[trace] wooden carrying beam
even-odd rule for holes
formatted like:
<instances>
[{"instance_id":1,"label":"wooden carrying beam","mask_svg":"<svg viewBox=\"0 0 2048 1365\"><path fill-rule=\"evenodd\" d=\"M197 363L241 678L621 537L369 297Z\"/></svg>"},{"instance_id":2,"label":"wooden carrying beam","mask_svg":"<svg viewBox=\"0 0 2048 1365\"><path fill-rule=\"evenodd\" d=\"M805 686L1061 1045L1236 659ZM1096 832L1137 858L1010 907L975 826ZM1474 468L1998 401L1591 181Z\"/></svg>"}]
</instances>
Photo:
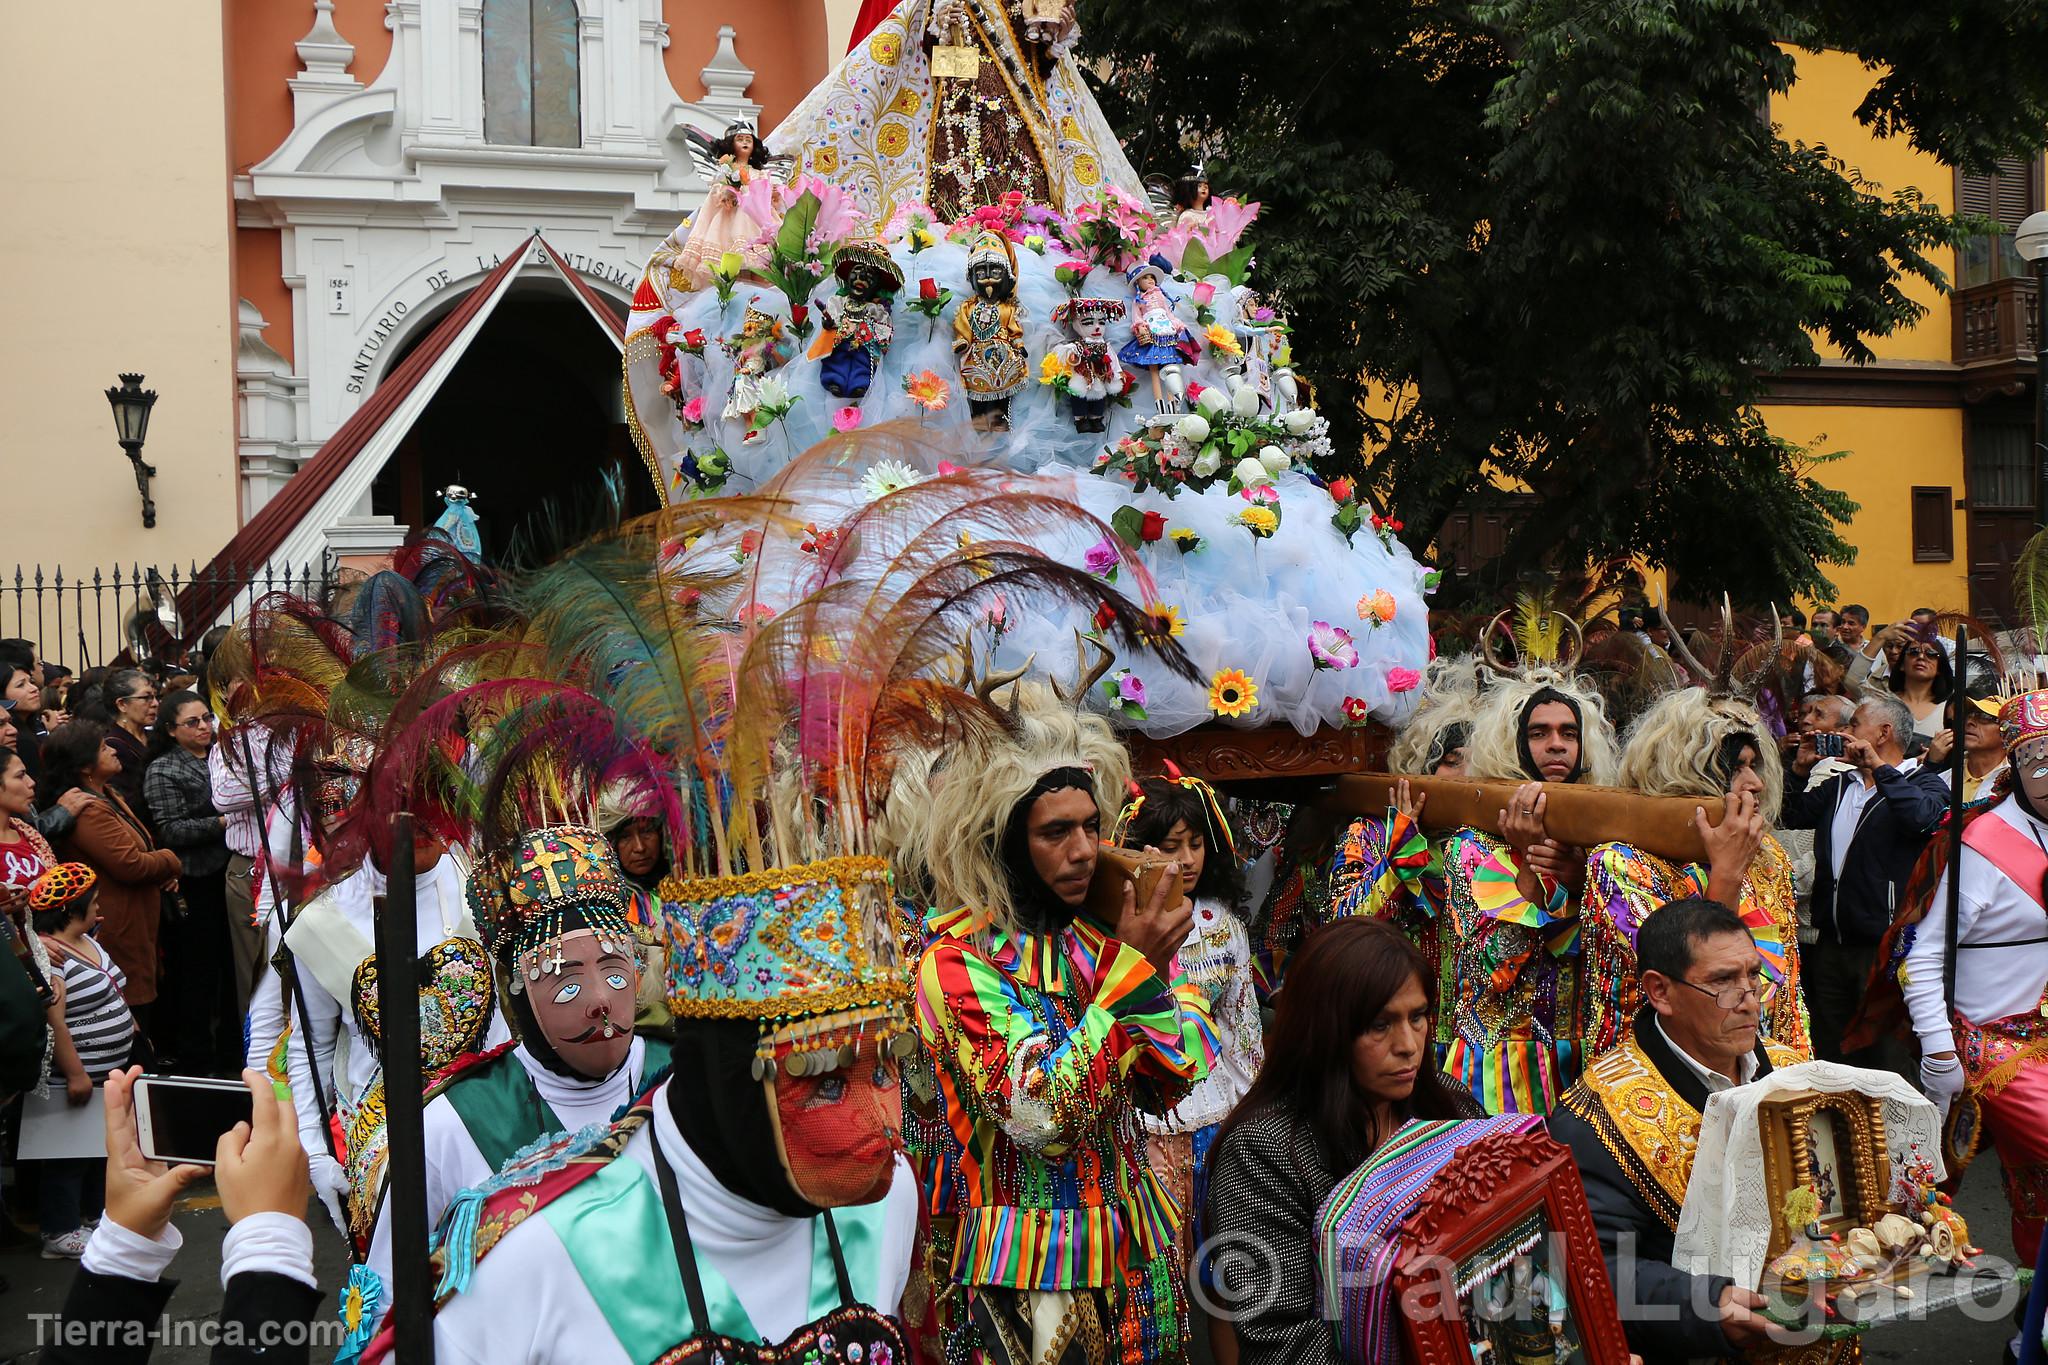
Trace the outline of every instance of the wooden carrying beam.
<instances>
[{"instance_id":1,"label":"wooden carrying beam","mask_svg":"<svg viewBox=\"0 0 2048 1365\"><path fill-rule=\"evenodd\" d=\"M1693 817L1703 809L1710 824L1718 826L1725 812L1721 798L1650 797L1627 789L1545 782L1546 829L1550 837L1566 845L1588 848L1608 841L1626 841L1650 853L1679 862L1703 861L1706 853ZM1522 783L1414 776L1406 778L1413 793L1427 794L1420 820L1427 831L1443 831L1470 826L1498 834L1501 814ZM1359 773L1340 778L1325 805L1348 816L1381 816L1391 805L1398 776L1384 773Z\"/></svg>"}]
</instances>

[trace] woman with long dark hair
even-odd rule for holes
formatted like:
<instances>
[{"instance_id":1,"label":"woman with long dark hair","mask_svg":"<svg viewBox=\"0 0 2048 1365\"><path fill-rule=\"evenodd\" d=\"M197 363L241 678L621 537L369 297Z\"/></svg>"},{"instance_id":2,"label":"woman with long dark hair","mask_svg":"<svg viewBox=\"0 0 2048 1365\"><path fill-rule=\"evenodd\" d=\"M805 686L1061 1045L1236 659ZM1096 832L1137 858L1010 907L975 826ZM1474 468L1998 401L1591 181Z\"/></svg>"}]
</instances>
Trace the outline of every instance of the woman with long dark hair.
<instances>
[{"instance_id":1,"label":"woman with long dark hair","mask_svg":"<svg viewBox=\"0 0 2048 1365\"><path fill-rule=\"evenodd\" d=\"M1467 1094L1439 1077L1433 1053L1434 984L1423 956L1396 927L1384 921L1351 918L1315 930L1292 960L1266 1040L1265 1067L1223 1125L1211 1154L1208 1211L1208 1242L1216 1257L1220 1303L1234 1319L1242 1365L1334 1365L1339 1360L1334 1327L1317 1311L1315 1223L1318 1207L1338 1184L1409 1119L1478 1118L1483 1113Z\"/></svg>"},{"instance_id":2,"label":"woman with long dark hair","mask_svg":"<svg viewBox=\"0 0 2048 1365\"><path fill-rule=\"evenodd\" d=\"M124 996L145 1028L158 986L158 949L163 891L176 889L181 862L174 851L159 848L147 826L112 784L122 769L102 726L89 721L75 721L50 733L45 740L44 798L74 812L76 824L57 849L66 861L85 862L99 874L100 941L127 976Z\"/></svg>"},{"instance_id":3,"label":"woman with long dark hair","mask_svg":"<svg viewBox=\"0 0 2048 1365\"><path fill-rule=\"evenodd\" d=\"M1929 740L1944 728L1944 706L1955 689L1955 673L1947 650L1933 628L1910 634L1889 676L1889 689L1904 701L1914 717L1916 733Z\"/></svg>"},{"instance_id":4,"label":"woman with long dark hair","mask_svg":"<svg viewBox=\"0 0 2048 1365\"><path fill-rule=\"evenodd\" d=\"M241 1029L233 994L225 878L229 853L225 840L225 819L212 804L208 756L215 741L214 717L196 691L181 690L164 697L152 735L151 757L144 781L145 799L162 843L180 856L180 895L184 912L165 922L166 990L175 1020L158 1018L158 1049L176 1058L187 1072L231 1077L242 1069Z\"/></svg>"}]
</instances>

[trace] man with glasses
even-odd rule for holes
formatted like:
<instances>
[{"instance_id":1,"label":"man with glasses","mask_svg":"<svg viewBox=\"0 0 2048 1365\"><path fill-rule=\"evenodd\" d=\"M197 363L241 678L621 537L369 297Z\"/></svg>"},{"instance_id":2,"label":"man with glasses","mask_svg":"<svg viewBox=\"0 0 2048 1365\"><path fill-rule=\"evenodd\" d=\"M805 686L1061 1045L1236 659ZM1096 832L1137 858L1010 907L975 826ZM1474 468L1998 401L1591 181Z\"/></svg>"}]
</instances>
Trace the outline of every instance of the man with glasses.
<instances>
[{"instance_id":1,"label":"man with glasses","mask_svg":"<svg viewBox=\"0 0 2048 1365\"><path fill-rule=\"evenodd\" d=\"M1801 1060L1790 1051L1760 1038L1765 961L1739 914L1716 901L1693 897L1666 904L1642 924L1635 946L1642 1004L1621 1044L1595 1058L1549 1118L1550 1133L1570 1147L1582 1177L1631 1349L1646 1360L1720 1358L1771 1344L1761 1295L1724 1277L1685 1273L1671 1263L1676 1228L1693 1163L1701 1112L1710 1096Z\"/></svg>"},{"instance_id":2,"label":"man with glasses","mask_svg":"<svg viewBox=\"0 0 2048 1365\"><path fill-rule=\"evenodd\" d=\"M1901 1070L1903 1063L1890 1039L1850 1052L1844 1048L1843 1035L1859 1006L1877 961L1878 947L1905 895L1906 885L1922 849L1947 810L1949 795L1942 773L1906 763L1904 747L1915 729L1911 711L1897 695L1877 694L1858 704L1841 744L1841 756L1854 767L1809 789L1804 781L1821 760L1817 733L1804 734L1793 758L1781 823L1788 828L1814 830L1815 872L1810 904L1815 938L1802 952L1802 970L1816 1058L1881 1069Z\"/></svg>"}]
</instances>

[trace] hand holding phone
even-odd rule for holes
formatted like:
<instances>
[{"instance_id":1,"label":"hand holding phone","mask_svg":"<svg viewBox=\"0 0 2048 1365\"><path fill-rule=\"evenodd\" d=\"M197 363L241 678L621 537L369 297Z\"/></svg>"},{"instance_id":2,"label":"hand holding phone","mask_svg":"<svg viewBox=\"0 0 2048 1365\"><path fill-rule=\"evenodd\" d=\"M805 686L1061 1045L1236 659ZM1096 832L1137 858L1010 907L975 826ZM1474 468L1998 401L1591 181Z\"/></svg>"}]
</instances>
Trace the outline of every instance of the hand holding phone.
<instances>
[{"instance_id":1,"label":"hand holding phone","mask_svg":"<svg viewBox=\"0 0 2048 1365\"><path fill-rule=\"evenodd\" d=\"M266 1076L246 1068L242 1077L251 1101L252 1116L249 1124L237 1124L219 1139L215 1177L226 1215L231 1223L260 1212L280 1212L303 1219L311 1189L307 1156L298 1139L295 1113Z\"/></svg>"},{"instance_id":2,"label":"hand holding phone","mask_svg":"<svg viewBox=\"0 0 2048 1365\"><path fill-rule=\"evenodd\" d=\"M204 1166L194 1164L165 1165L145 1158L140 1150L132 1091L142 1069L135 1067L110 1073L105 1082L104 1102L108 1158L105 1183L105 1208L108 1219L131 1232L154 1240L169 1222L174 1203L187 1186L205 1174Z\"/></svg>"}]
</instances>

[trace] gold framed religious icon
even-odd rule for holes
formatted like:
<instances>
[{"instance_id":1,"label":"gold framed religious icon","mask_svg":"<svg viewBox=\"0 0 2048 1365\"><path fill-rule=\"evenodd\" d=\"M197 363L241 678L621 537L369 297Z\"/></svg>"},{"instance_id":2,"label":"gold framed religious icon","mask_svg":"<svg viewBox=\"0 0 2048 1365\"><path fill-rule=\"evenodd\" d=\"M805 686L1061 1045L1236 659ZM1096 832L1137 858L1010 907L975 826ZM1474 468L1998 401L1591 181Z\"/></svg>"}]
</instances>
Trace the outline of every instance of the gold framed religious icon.
<instances>
[{"instance_id":1,"label":"gold framed religious icon","mask_svg":"<svg viewBox=\"0 0 2048 1365\"><path fill-rule=\"evenodd\" d=\"M1768 1255L1775 1259L1811 1226L1822 1236L1872 1224L1888 1212L1889 1159L1880 1099L1855 1092L1829 1093L1801 1091L1758 1104L1758 1119L1772 1227ZM1794 1225L1787 1204L1812 1211L1810 1223ZM1812 1199L1792 1198L1799 1191L1811 1191Z\"/></svg>"}]
</instances>

